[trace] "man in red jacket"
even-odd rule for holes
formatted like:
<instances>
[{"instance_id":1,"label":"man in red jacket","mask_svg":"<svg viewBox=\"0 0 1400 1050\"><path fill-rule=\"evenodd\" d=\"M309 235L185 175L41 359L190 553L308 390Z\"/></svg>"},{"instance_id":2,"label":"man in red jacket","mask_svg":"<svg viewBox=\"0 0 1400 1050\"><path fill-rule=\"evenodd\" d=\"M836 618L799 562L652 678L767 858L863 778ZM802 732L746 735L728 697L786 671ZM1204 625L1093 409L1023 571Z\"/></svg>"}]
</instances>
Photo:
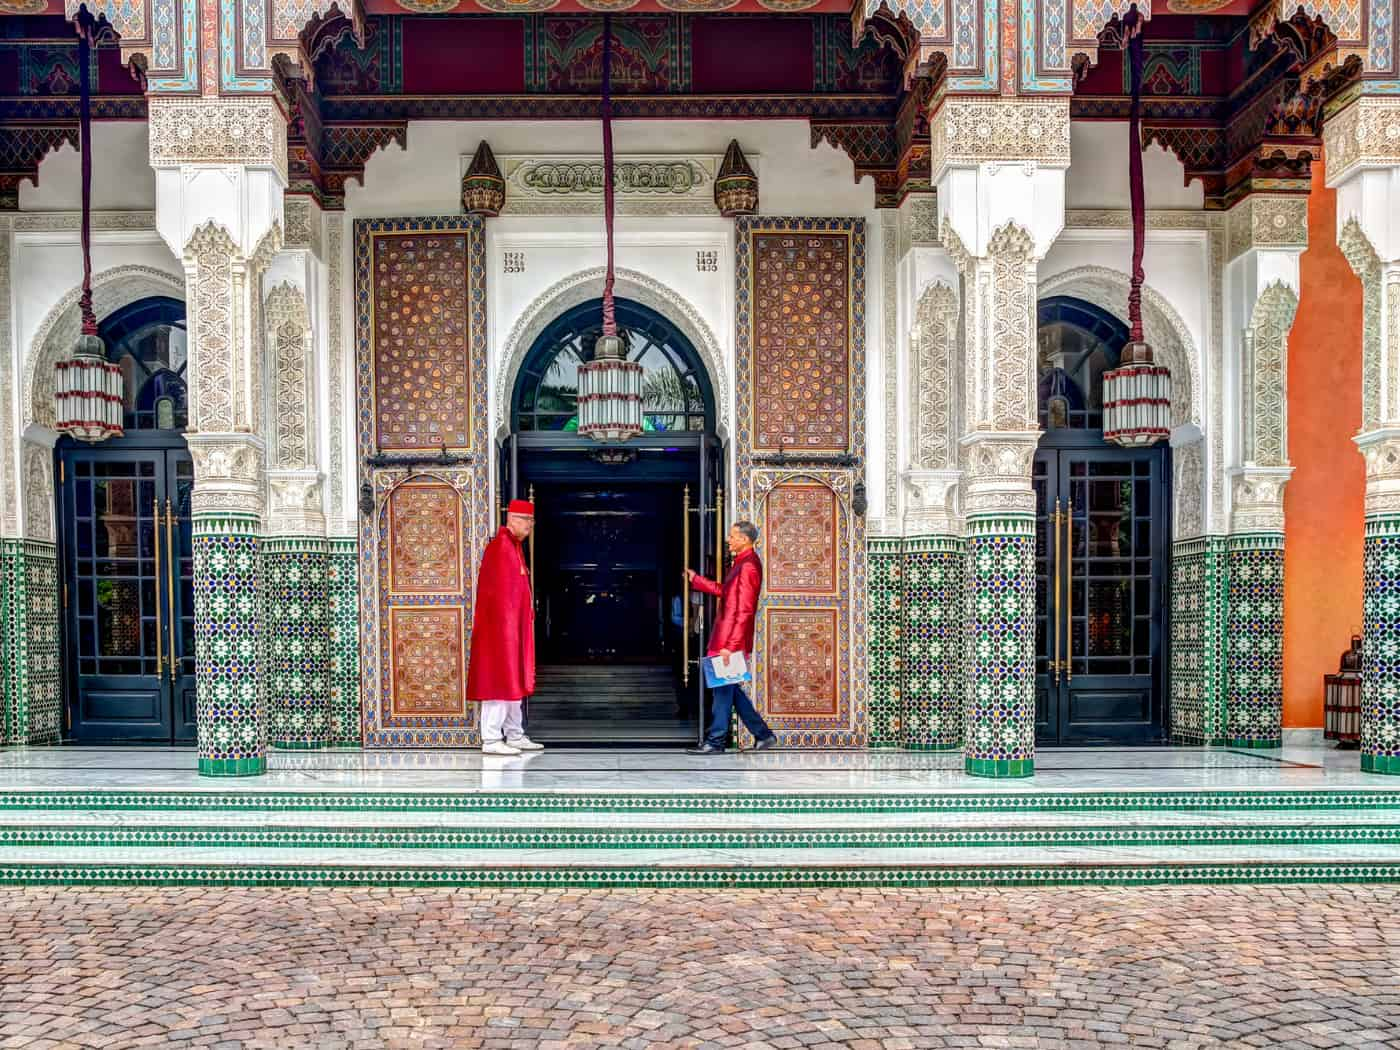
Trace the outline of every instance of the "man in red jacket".
<instances>
[{"instance_id":1,"label":"man in red jacket","mask_svg":"<svg viewBox=\"0 0 1400 1050\"><path fill-rule=\"evenodd\" d=\"M732 652L743 653L751 674L754 663L754 625L763 576L762 564L755 549L759 529L751 522L740 521L731 526L726 542L733 561L721 586L687 568L687 579L694 588L704 593L721 597L717 619L708 644L707 656L728 659ZM732 710L736 708L743 723L755 739L754 751L766 750L776 745L776 738L739 684L735 683L712 688L713 706L712 718L703 744L687 750L692 754L721 754L725 752Z\"/></svg>"},{"instance_id":2,"label":"man in red jacket","mask_svg":"<svg viewBox=\"0 0 1400 1050\"><path fill-rule=\"evenodd\" d=\"M534 527L534 506L526 500L512 500L508 506L507 521L485 549L478 577L466 694L468 700L481 703L480 722L483 754L511 756L544 749L524 735L520 702L535 691L534 609L530 578L521 546Z\"/></svg>"}]
</instances>

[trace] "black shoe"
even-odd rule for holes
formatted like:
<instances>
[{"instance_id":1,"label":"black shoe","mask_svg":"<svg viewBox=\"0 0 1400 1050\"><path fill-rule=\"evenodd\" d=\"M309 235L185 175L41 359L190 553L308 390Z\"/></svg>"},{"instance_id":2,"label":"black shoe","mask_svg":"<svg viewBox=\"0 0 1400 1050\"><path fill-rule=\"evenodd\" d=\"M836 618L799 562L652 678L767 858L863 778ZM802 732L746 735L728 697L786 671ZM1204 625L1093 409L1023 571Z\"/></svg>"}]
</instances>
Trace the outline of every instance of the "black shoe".
<instances>
[{"instance_id":1,"label":"black shoe","mask_svg":"<svg viewBox=\"0 0 1400 1050\"><path fill-rule=\"evenodd\" d=\"M745 751L750 753L764 751L776 747L777 743L776 735L771 735L756 741L754 745Z\"/></svg>"},{"instance_id":2,"label":"black shoe","mask_svg":"<svg viewBox=\"0 0 1400 1050\"><path fill-rule=\"evenodd\" d=\"M716 755L725 753L725 748L707 741L698 746L687 748L686 753L692 755Z\"/></svg>"}]
</instances>

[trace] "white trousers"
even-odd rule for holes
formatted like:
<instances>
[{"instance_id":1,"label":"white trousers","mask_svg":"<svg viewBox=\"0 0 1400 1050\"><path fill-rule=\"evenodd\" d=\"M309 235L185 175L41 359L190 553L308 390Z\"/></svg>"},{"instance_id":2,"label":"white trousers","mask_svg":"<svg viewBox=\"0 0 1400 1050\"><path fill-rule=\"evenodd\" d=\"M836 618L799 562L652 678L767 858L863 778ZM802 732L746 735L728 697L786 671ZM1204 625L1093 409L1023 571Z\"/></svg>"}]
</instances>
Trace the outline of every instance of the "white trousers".
<instances>
[{"instance_id":1,"label":"white trousers","mask_svg":"<svg viewBox=\"0 0 1400 1050\"><path fill-rule=\"evenodd\" d=\"M507 701L493 700L480 702L480 720L482 743L487 744L499 742L504 737L508 742L522 738L524 734L522 723L522 703L518 701Z\"/></svg>"}]
</instances>

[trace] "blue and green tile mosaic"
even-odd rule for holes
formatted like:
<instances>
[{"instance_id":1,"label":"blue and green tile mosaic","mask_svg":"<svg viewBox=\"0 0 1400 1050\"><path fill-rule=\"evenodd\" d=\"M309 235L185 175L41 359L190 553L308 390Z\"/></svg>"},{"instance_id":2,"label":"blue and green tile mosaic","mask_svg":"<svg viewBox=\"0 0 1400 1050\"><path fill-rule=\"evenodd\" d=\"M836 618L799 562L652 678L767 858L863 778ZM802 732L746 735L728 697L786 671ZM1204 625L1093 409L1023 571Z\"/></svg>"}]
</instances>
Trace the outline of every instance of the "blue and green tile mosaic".
<instances>
[{"instance_id":1,"label":"blue and green tile mosaic","mask_svg":"<svg viewBox=\"0 0 1400 1050\"><path fill-rule=\"evenodd\" d=\"M328 539L327 584L327 606L330 643L331 745L339 747L360 747L362 741L359 664L358 659L358 541L352 537Z\"/></svg>"},{"instance_id":2,"label":"blue and green tile mosaic","mask_svg":"<svg viewBox=\"0 0 1400 1050\"><path fill-rule=\"evenodd\" d=\"M58 743L61 730L61 671L59 625L59 587L56 549L54 543L29 539L7 539L0 541L0 665L0 716L0 744L37 745Z\"/></svg>"},{"instance_id":3,"label":"blue and green tile mosaic","mask_svg":"<svg viewBox=\"0 0 1400 1050\"><path fill-rule=\"evenodd\" d=\"M904 540L902 568L904 624L903 629L902 742L908 750L955 751L963 745L963 711L962 630L963 584L966 556L961 539L953 537L911 537Z\"/></svg>"},{"instance_id":4,"label":"blue and green tile mosaic","mask_svg":"<svg viewBox=\"0 0 1400 1050\"><path fill-rule=\"evenodd\" d=\"M902 698L904 649L904 608L902 602L902 541L897 538L872 538L867 541L867 585L869 594L867 629L868 647L869 747L873 749L896 748L902 744Z\"/></svg>"},{"instance_id":5,"label":"blue and green tile mosaic","mask_svg":"<svg viewBox=\"0 0 1400 1050\"><path fill-rule=\"evenodd\" d=\"M1225 540L1220 537L1203 537L1177 542L1172 548L1170 605L1170 730L1173 743L1214 746L1225 743L1225 624L1227 604Z\"/></svg>"},{"instance_id":6,"label":"blue and green tile mosaic","mask_svg":"<svg viewBox=\"0 0 1400 1050\"><path fill-rule=\"evenodd\" d=\"M198 756L199 773L211 776L245 776L265 772L265 728L262 710L264 684L261 677L260 593L259 588L260 554L259 522L256 518L197 516L193 523L193 544Z\"/></svg>"},{"instance_id":7,"label":"blue and green tile mosaic","mask_svg":"<svg viewBox=\"0 0 1400 1050\"><path fill-rule=\"evenodd\" d=\"M314 749L326 746L332 740L331 651L327 586L328 556L324 537L263 538L260 548L261 567L262 617L265 634L265 669L267 736L271 746L284 749Z\"/></svg>"},{"instance_id":8,"label":"blue and green tile mosaic","mask_svg":"<svg viewBox=\"0 0 1400 1050\"><path fill-rule=\"evenodd\" d=\"M1227 666L1226 733L1228 746L1242 748L1276 748L1282 746L1283 587L1283 536L1277 532L1230 536L1227 541Z\"/></svg>"},{"instance_id":9,"label":"blue and green tile mosaic","mask_svg":"<svg viewBox=\"0 0 1400 1050\"><path fill-rule=\"evenodd\" d=\"M969 518L966 552L964 639L965 668L964 733L965 770L970 774L991 777L1023 777L1033 775L1035 738L1034 669L1035 581L1035 517L1009 516Z\"/></svg>"},{"instance_id":10,"label":"blue and green tile mosaic","mask_svg":"<svg viewBox=\"0 0 1400 1050\"><path fill-rule=\"evenodd\" d=\"M1371 773L1400 774L1400 516L1374 516L1366 520L1364 546L1363 675L1361 725L1361 769Z\"/></svg>"}]
</instances>

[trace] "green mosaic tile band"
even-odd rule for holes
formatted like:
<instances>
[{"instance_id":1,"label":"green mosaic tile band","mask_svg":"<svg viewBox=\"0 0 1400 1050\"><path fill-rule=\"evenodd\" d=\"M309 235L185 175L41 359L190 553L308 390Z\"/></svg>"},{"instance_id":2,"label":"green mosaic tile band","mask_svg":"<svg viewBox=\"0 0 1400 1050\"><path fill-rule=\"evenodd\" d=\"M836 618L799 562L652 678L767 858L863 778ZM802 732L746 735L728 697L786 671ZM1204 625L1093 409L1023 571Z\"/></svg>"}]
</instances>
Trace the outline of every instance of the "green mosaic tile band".
<instances>
[{"instance_id":1,"label":"green mosaic tile band","mask_svg":"<svg viewBox=\"0 0 1400 1050\"><path fill-rule=\"evenodd\" d=\"M1282 747L1283 585L1283 536L1274 532L1229 537L1227 541L1227 574L1228 580L1226 733L1228 746L1253 749Z\"/></svg>"},{"instance_id":2,"label":"green mosaic tile band","mask_svg":"<svg viewBox=\"0 0 1400 1050\"><path fill-rule=\"evenodd\" d=\"M362 745L358 635L358 543L354 537L328 539L327 582L327 609L330 644L331 742L336 747L358 747Z\"/></svg>"},{"instance_id":3,"label":"green mosaic tile band","mask_svg":"<svg viewBox=\"0 0 1400 1050\"><path fill-rule=\"evenodd\" d=\"M263 711L259 593L260 543L256 518L196 516L193 523L193 562L195 610L196 702L199 773L209 776L245 776L265 772L265 729Z\"/></svg>"},{"instance_id":4,"label":"green mosaic tile band","mask_svg":"<svg viewBox=\"0 0 1400 1050\"><path fill-rule=\"evenodd\" d=\"M203 790L199 791L0 790L0 810L28 809L85 810L310 811L592 812L607 813L818 813L1063 812L1179 810L1272 810L1400 809L1400 791L1381 787L1355 790L1231 790L949 792L718 792L610 793L553 791L369 792Z\"/></svg>"},{"instance_id":5,"label":"green mosaic tile band","mask_svg":"<svg viewBox=\"0 0 1400 1050\"><path fill-rule=\"evenodd\" d=\"M307 750L327 746L332 740L329 609L327 591L328 556L324 537L263 538L260 553L261 562L262 616L265 634L267 736L270 746L281 749Z\"/></svg>"},{"instance_id":6,"label":"green mosaic tile band","mask_svg":"<svg viewBox=\"0 0 1400 1050\"><path fill-rule=\"evenodd\" d=\"M1400 516L1375 516L1366 520L1364 546L1363 675L1361 725L1361 767L1364 772L1400 775Z\"/></svg>"},{"instance_id":7,"label":"green mosaic tile band","mask_svg":"<svg viewBox=\"0 0 1400 1050\"><path fill-rule=\"evenodd\" d=\"M1172 742L1179 744L1215 746L1225 744L1225 617L1227 605L1225 540L1221 537L1204 537L1177 542L1173 547L1171 571L1171 645L1170 710Z\"/></svg>"},{"instance_id":8,"label":"green mosaic tile band","mask_svg":"<svg viewBox=\"0 0 1400 1050\"><path fill-rule=\"evenodd\" d=\"M0 885L307 886L432 886L526 888L783 888L1035 886L1082 885L1105 886L1245 883L1249 884L1394 882L1400 879L1400 864L1377 862L1347 863L1264 863L1092 864L1075 867L1031 864L976 867L895 866L753 867L513 867L462 869L407 866L307 866L275 864L254 867L97 863L85 864L12 864L0 866Z\"/></svg>"},{"instance_id":9,"label":"green mosaic tile band","mask_svg":"<svg viewBox=\"0 0 1400 1050\"><path fill-rule=\"evenodd\" d=\"M962 539L954 537L922 537L905 539L903 557L904 659L902 737L905 748L920 751L952 751L963 747L963 710L962 629L963 585L966 557Z\"/></svg>"},{"instance_id":10,"label":"green mosaic tile band","mask_svg":"<svg viewBox=\"0 0 1400 1050\"><path fill-rule=\"evenodd\" d=\"M1137 826L932 828L926 827L882 828L735 829L562 827L542 828L476 827L296 827L257 825L191 826L107 826L31 825L0 827L0 847L146 848L445 849L592 849L967 848L1022 848L1124 846L1386 845L1400 843L1400 825L1342 825L1306 826L1278 824L1213 827Z\"/></svg>"},{"instance_id":11,"label":"green mosaic tile band","mask_svg":"<svg viewBox=\"0 0 1400 1050\"><path fill-rule=\"evenodd\" d=\"M902 741L901 721L905 647L902 572L902 540L880 538L867 541L868 639L868 704L869 748L884 749L899 747Z\"/></svg>"},{"instance_id":12,"label":"green mosaic tile band","mask_svg":"<svg viewBox=\"0 0 1400 1050\"><path fill-rule=\"evenodd\" d=\"M966 557L964 636L964 738L965 772L986 777L1025 777L1033 774L1035 740L1034 671L1035 590L1035 519L1031 515L969 518Z\"/></svg>"},{"instance_id":13,"label":"green mosaic tile band","mask_svg":"<svg viewBox=\"0 0 1400 1050\"><path fill-rule=\"evenodd\" d=\"M59 637L59 587L56 545L46 541L7 538L0 541L0 744L38 745L58 743L61 730L61 659Z\"/></svg>"}]
</instances>

